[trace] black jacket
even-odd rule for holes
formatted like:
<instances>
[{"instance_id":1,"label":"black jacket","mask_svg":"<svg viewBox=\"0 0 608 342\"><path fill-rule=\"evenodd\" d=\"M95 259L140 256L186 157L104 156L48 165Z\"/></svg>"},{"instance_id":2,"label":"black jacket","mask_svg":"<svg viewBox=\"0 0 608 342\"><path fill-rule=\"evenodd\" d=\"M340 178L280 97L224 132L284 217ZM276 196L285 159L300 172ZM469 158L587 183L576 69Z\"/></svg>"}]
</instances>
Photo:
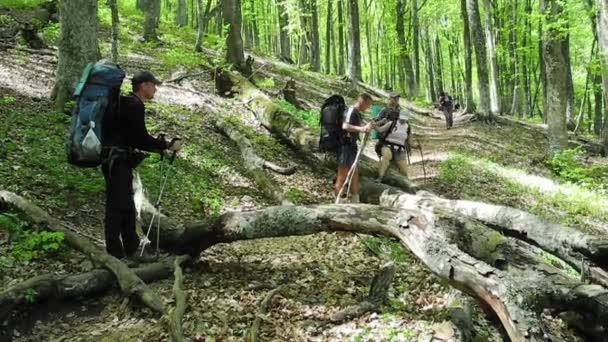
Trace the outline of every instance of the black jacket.
<instances>
[{"instance_id":1,"label":"black jacket","mask_svg":"<svg viewBox=\"0 0 608 342\"><path fill-rule=\"evenodd\" d=\"M105 147L128 147L151 152L158 152L167 148L167 142L163 139L157 139L149 135L145 123L145 107L142 101L136 95L132 94L128 96L121 96L119 110L114 111L105 116L103 130L103 142Z\"/></svg>"}]
</instances>

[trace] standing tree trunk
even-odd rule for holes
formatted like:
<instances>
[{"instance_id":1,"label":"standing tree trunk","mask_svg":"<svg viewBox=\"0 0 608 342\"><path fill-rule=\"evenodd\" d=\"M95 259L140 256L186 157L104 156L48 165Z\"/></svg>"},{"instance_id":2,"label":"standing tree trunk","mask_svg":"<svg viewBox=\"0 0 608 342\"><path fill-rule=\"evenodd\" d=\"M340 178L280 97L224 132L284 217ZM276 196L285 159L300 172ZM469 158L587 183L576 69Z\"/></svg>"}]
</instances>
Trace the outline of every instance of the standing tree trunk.
<instances>
[{"instance_id":1,"label":"standing tree trunk","mask_svg":"<svg viewBox=\"0 0 608 342\"><path fill-rule=\"evenodd\" d=\"M98 7L96 0L60 0L59 7L61 31L58 46L58 60L56 74L56 82L53 89L51 97L54 102L54 108L58 111L63 111L65 105L72 97L73 91L76 83L79 79L82 71L88 63L94 62L99 58L98 37L98 19L97 15Z\"/></svg>"},{"instance_id":2,"label":"standing tree trunk","mask_svg":"<svg viewBox=\"0 0 608 342\"><path fill-rule=\"evenodd\" d=\"M159 22L161 5L160 0L146 0L146 8L144 22L144 40L149 42L158 40L158 37L156 31Z\"/></svg>"},{"instance_id":3,"label":"standing tree trunk","mask_svg":"<svg viewBox=\"0 0 608 342\"><path fill-rule=\"evenodd\" d=\"M593 131L595 135L600 136L602 132L603 120L603 102L602 81L602 77L600 73L593 75L593 84L592 84L594 96L594 112L593 127Z\"/></svg>"},{"instance_id":4,"label":"standing tree trunk","mask_svg":"<svg viewBox=\"0 0 608 342\"><path fill-rule=\"evenodd\" d=\"M375 68L374 67L373 60L372 45L371 41L370 24L371 17L366 15L365 26L366 41L368 56L368 69L370 72L368 80L370 84L373 84ZM365 13L371 13L371 0L365 0Z\"/></svg>"},{"instance_id":5,"label":"standing tree trunk","mask_svg":"<svg viewBox=\"0 0 608 342\"><path fill-rule=\"evenodd\" d=\"M308 14L308 9L307 2L310 0L299 0L300 12L300 25L301 29L300 38L300 51L298 61L298 65L311 64L311 50L310 33L309 35L310 29Z\"/></svg>"},{"instance_id":6,"label":"standing tree trunk","mask_svg":"<svg viewBox=\"0 0 608 342\"><path fill-rule=\"evenodd\" d=\"M344 9L343 0L338 0L338 40L339 50L338 73L340 75L345 75L345 52L344 45L345 47L344 36Z\"/></svg>"},{"instance_id":7,"label":"standing tree trunk","mask_svg":"<svg viewBox=\"0 0 608 342\"><path fill-rule=\"evenodd\" d=\"M563 9L558 0L541 0L541 11L545 14L547 23L547 28L545 32L543 53L546 70L546 76L547 80L546 84L547 96L545 109L549 133L549 155L553 155L566 149L568 141L566 122L566 112L567 106L568 88L566 79L568 74L566 69L567 65L563 51L563 44L564 36L557 24L560 20L563 14Z\"/></svg>"},{"instance_id":8,"label":"standing tree trunk","mask_svg":"<svg viewBox=\"0 0 608 342\"><path fill-rule=\"evenodd\" d=\"M291 47L289 33L288 31L289 19L285 3L286 0L280 0L279 3L279 18L280 40L280 49L281 59L286 62L292 62L291 53Z\"/></svg>"},{"instance_id":9,"label":"standing tree trunk","mask_svg":"<svg viewBox=\"0 0 608 342\"><path fill-rule=\"evenodd\" d=\"M350 18L349 25L349 51L348 60L349 70L348 75L350 80L355 84L361 80L361 59L360 36L358 1L356 0L348 0L348 5Z\"/></svg>"},{"instance_id":10,"label":"standing tree trunk","mask_svg":"<svg viewBox=\"0 0 608 342\"><path fill-rule=\"evenodd\" d=\"M490 108L490 96L487 63L485 36L481 22L479 8L477 0L466 0L468 17L471 25L473 41L475 48L478 81L479 97L479 108L477 114L479 119L484 122L490 122L494 120Z\"/></svg>"},{"instance_id":11,"label":"standing tree trunk","mask_svg":"<svg viewBox=\"0 0 608 342\"><path fill-rule=\"evenodd\" d=\"M442 55L439 36L440 35L436 34L434 42L434 63L436 86L436 93L439 94L445 90L444 81L443 68Z\"/></svg>"},{"instance_id":12,"label":"standing tree trunk","mask_svg":"<svg viewBox=\"0 0 608 342\"><path fill-rule=\"evenodd\" d=\"M399 45L398 48L398 54L399 74L402 88L407 91L408 98L414 96L415 80L415 75L411 59L407 52L407 45L405 33L405 27L404 23L405 17L405 11L406 5L405 0L398 0L396 5L397 15L397 20L396 27Z\"/></svg>"},{"instance_id":13,"label":"standing tree trunk","mask_svg":"<svg viewBox=\"0 0 608 342\"><path fill-rule=\"evenodd\" d=\"M425 63L426 65L428 82L429 82L427 94L429 101L433 103L437 101L437 96L435 88L435 79L433 67L432 49L428 31L425 30L424 34L425 38L424 50L425 56Z\"/></svg>"},{"instance_id":14,"label":"standing tree trunk","mask_svg":"<svg viewBox=\"0 0 608 342\"><path fill-rule=\"evenodd\" d=\"M226 44L227 48L227 55L226 60L240 71L244 66L245 62L243 44L241 33L242 18L241 13L241 4L240 0L222 0L222 11L224 20L229 26Z\"/></svg>"},{"instance_id":15,"label":"standing tree trunk","mask_svg":"<svg viewBox=\"0 0 608 342\"><path fill-rule=\"evenodd\" d=\"M489 53L490 81L489 85L490 89L491 110L494 115L499 115L501 112L501 96L499 90L499 80L497 58L495 48L496 50L496 42L493 28L492 15L493 9L490 0L483 0L485 12L486 33L488 53Z\"/></svg>"},{"instance_id":16,"label":"standing tree trunk","mask_svg":"<svg viewBox=\"0 0 608 342\"><path fill-rule=\"evenodd\" d=\"M136 0L136 9L140 10L141 11L145 11L146 7L146 0Z\"/></svg>"},{"instance_id":17,"label":"standing tree trunk","mask_svg":"<svg viewBox=\"0 0 608 342\"><path fill-rule=\"evenodd\" d=\"M197 0L197 12L198 24L197 39L195 45L195 51L198 52L202 52L202 47L204 35L205 27L205 16L203 10L203 1L201 0ZM208 3L209 5L211 0L209 0Z\"/></svg>"},{"instance_id":18,"label":"standing tree trunk","mask_svg":"<svg viewBox=\"0 0 608 342\"><path fill-rule=\"evenodd\" d=\"M463 32L464 52L465 68L465 103L466 113L474 113L476 109L473 96L472 79L472 56L473 52L471 42L471 37L469 25L469 21L467 11L467 5L466 0L461 0L461 11L464 29Z\"/></svg>"},{"instance_id":19,"label":"standing tree trunk","mask_svg":"<svg viewBox=\"0 0 608 342\"><path fill-rule=\"evenodd\" d=\"M412 96L417 97L419 96L420 86L420 66L419 41L420 33L419 27L418 0L412 0L412 39L414 59L414 87L413 91Z\"/></svg>"},{"instance_id":20,"label":"standing tree trunk","mask_svg":"<svg viewBox=\"0 0 608 342\"><path fill-rule=\"evenodd\" d=\"M111 10L112 22L112 60L114 63L118 63L119 51L118 53L119 35L119 16L118 9L117 0L109 0L109 6Z\"/></svg>"},{"instance_id":21,"label":"standing tree trunk","mask_svg":"<svg viewBox=\"0 0 608 342\"><path fill-rule=\"evenodd\" d=\"M319 23L317 5L317 0L310 0L309 5L312 15L312 25L308 28L311 32L312 54L312 70L318 72L321 70L321 53L320 46Z\"/></svg>"},{"instance_id":22,"label":"standing tree trunk","mask_svg":"<svg viewBox=\"0 0 608 342\"><path fill-rule=\"evenodd\" d=\"M332 10L332 6L333 2L332 0L327 0L327 9L326 32L326 37L325 54L326 52L325 59L325 72L330 75L331 72L331 55L333 36Z\"/></svg>"},{"instance_id":23,"label":"standing tree trunk","mask_svg":"<svg viewBox=\"0 0 608 342\"><path fill-rule=\"evenodd\" d=\"M566 33L565 38L562 42L562 51L566 65L566 77L565 79L568 93L567 94L566 124L569 131L573 131L576 125L575 120L576 110L574 88L571 63L570 60L570 42L569 33ZM570 29L567 26L566 29Z\"/></svg>"},{"instance_id":24,"label":"standing tree trunk","mask_svg":"<svg viewBox=\"0 0 608 342\"><path fill-rule=\"evenodd\" d=\"M604 147L604 156L608 155L608 0L596 0L596 2L598 13L597 27L600 58L601 58L601 71L603 83L604 101L604 118L601 141Z\"/></svg>"},{"instance_id":25,"label":"standing tree trunk","mask_svg":"<svg viewBox=\"0 0 608 342\"><path fill-rule=\"evenodd\" d=\"M187 7L186 0L178 0L178 5L176 15L176 24L178 27L182 27L186 26L188 22L187 13Z\"/></svg>"}]
</instances>

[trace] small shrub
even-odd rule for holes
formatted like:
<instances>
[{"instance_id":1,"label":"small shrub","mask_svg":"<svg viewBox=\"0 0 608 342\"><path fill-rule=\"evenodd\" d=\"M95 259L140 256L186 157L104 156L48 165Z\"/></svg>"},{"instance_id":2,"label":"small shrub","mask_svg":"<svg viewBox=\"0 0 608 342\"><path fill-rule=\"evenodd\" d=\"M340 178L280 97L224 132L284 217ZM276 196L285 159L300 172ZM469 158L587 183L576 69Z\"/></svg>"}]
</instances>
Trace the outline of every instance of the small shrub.
<instances>
[{"instance_id":1,"label":"small shrub","mask_svg":"<svg viewBox=\"0 0 608 342\"><path fill-rule=\"evenodd\" d=\"M453 184L466 182L466 181L472 172L472 166L466 157L461 155L454 155L447 160L441 163L440 168L439 180L445 184Z\"/></svg>"},{"instance_id":2,"label":"small shrub","mask_svg":"<svg viewBox=\"0 0 608 342\"><path fill-rule=\"evenodd\" d=\"M271 78L264 78L263 80L259 81L256 82L259 88L264 89L271 89L275 87L275 83L273 79Z\"/></svg>"},{"instance_id":3,"label":"small shrub","mask_svg":"<svg viewBox=\"0 0 608 342\"><path fill-rule=\"evenodd\" d=\"M47 255L51 255L62 250L64 245L64 237L63 233L55 232L25 232L24 238L13 247L11 253L15 260L27 262L40 258Z\"/></svg>"},{"instance_id":4,"label":"small shrub","mask_svg":"<svg viewBox=\"0 0 608 342\"><path fill-rule=\"evenodd\" d=\"M608 167L604 166L587 166L581 161L584 156L584 153L581 147L576 147L578 148L566 150L554 156L551 160L547 161L548 167L557 175L564 180L576 184L589 188L597 188L606 189L608 182Z\"/></svg>"},{"instance_id":5,"label":"small shrub","mask_svg":"<svg viewBox=\"0 0 608 342\"><path fill-rule=\"evenodd\" d=\"M286 198L290 201L295 204L301 204L305 198L305 194L301 189L293 187L292 187L287 191L286 196Z\"/></svg>"},{"instance_id":6,"label":"small shrub","mask_svg":"<svg viewBox=\"0 0 608 342\"><path fill-rule=\"evenodd\" d=\"M41 30L41 34L44 41L49 44L53 45L57 45L59 39L60 33L60 24L58 23L49 23L48 25Z\"/></svg>"},{"instance_id":7,"label":"small shrub","mask_svg":"<svg viewBox=\"0 0 608 342\"><path fill-rule=\"evenodd\" d=\"M24 297L27 304L32 304L36 302L38 296L38 292L35 290L31 288L27 288L24 294Z\"/></svg>"},{"instance_id":8,"label":"small shrub","mask_svg":"<svg viewBox=\"0 0 608 342\"><path fill-rule=\"evenodd\" d=\"M2 96L4 97L0 98L0 105L10 105L15 103L16 102L16 98L12 96Z\"/></svg>"},{"instance_id":9,"label":"small shrub","mask_svg":"<svg viewBox=\"0 0 608 342\"><path fill-rule=\"evenodd\" d=\"M301 110L298 109L290 103L284 100L279 101L279 105L284 111L288 112L297 118L303 121L307 126L315 131L319 129L319 113L313 110L309 111Z\"/></svg>"}]
</instances>

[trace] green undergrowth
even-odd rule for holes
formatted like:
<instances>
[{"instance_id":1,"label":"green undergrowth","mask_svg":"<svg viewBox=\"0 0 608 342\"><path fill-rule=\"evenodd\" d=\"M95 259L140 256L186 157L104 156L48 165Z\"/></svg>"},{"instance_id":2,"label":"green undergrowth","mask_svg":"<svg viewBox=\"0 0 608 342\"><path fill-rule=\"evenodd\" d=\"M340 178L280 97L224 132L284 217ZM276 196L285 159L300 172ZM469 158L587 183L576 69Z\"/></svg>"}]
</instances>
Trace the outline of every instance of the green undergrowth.
<instances>
[{"instance_id":1,"label":"green undergrowth","mask_svg":"<svg viewBox=\"0 0 608 342\"><path fill-rule=\"evenodd\" d=\"M320 131L319 118L319 112L315 110L311 110L307 111L298 109L290 103L284 100L277 102L281 108L295 117L299 119L303 122L312 130L316 132Z\"/></svg>"},{"instance_id":2,"label":"green undergrowth","mask_svg":"<svg viewBox=\"0 0 608 342\"><path fill-rule=\"evenodd\" d=\"M258 155L264 159L276 162L282 165L290 160L290 156L286 148L275 139L270 136L256 132L254 128L245 124L236 116L230 116L225 119L226 122L234 127L250 141ZM233 152L238 156L240 156L240 152L237 147Z\"/></svg>"},{"instance_id":3,"label":"green undergrowth","mask_svg":"<svg viewBox=\"0 0 608 342\"><path fill-rule=\"evenodd\" d=\"M0 7L5 7L17 9L31 9L36 8L46 3L49 3L53 1L49 0L0 0Z\"/></svg>"},{"instance_id":4,"label":"green undergrowth","mask_svg":"<svg viewBox=\"0 0 608 342\"><path fill-rule=\"evenodd\" d=\"M581 147L576 147L578 148L566 150L554 156L551 160L547 161L547 164L552 171L562 179L568 182L579 185L585 188L599 190L604 192L608 191L608 166L604 165L587 165L583 162L585 154Z\"/></svg>"},{"instance_id":5,"label":"green undergrowth","mask_svg":"<svg viewBox=\"0 0 608 342\"><path fill-rule=\"evenodd\" d=\"M4 213L6 214L0 214L0 229L8 233L9 247L9 253L0 256L0 269L14 267L19 264L28 263L46 257L55 255L64 251L64 234L57 232L34 231L29 228L27 224L20 220L17 215Z\"/></svg>"},{"instance_id":6,"label":"green undergrowth","mask_svg":"<svg viewBox=\"0 0 608 342\"><path fill-rule=\"evenodd\" d=\"M99 169L80 169L68 164L65 152L65 138L68 132L70 117L62 113L48 112L49 105L43 101L37 102L21 97L4 96L0 98L0 152L0 187L23 196L46 209L55 208L64 213L75 210L85 210L103 207L105 183ZM171 167L164 165L169 174L163 201L164 212L186 219L195 219L219 213L224 204L224 199L227 195L261 197L255 189L233 186L221 176L242 170L239 154L225 138L204 125L204 114L194 114L182 107L149 103L150 114L147 118L148 129L153 136L165 131L169 136L181 136L185 141L184 148ZM160 187L160 169L161 159L158 154L152 154L137 168L149 199L154 203Z\"/></svg>"},{"instance_id":7,"label":"green undergrowth","mask_svg":"<svg viewBox=\"0 0 608 342\"><path fill-rule=\"evenodd\" d=\"M608 223L608 211L605 204L608 199L600 193L583 188L576 185L565 185L558 191L546 191L531 184L520 183L517 178L507 177L512 174L526 176L524 172L509 170L488 160L479 159L463 154L453 154L449 159L440 165L440 173L437 181L442 192L453 198L488 202L515 207L533 213L551 221L559 223L586 231L595 231Z\"/></svg>"}]
</instances>

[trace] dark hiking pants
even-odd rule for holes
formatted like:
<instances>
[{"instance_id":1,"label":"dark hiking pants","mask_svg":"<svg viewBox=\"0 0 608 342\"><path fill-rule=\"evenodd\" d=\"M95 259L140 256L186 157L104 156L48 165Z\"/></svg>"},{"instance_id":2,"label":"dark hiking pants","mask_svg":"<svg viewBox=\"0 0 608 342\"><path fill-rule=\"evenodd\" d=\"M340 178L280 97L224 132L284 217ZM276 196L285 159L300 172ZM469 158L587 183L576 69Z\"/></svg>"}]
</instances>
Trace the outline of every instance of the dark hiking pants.
<instances>
[{"instance_id":1,"label":"dark hiking pants","mask_svg":"<svg viewBox=\"0 0 608 342\"><path fill-rule=\"evenodd\" d=\"M106 185L105 239L108 253L118 258L134 254L139 246L139 238L136 232L136 212L133 197L133 185L132 187L133 176L131 162L118 158L111 165L111 171L109 163L104 163L102 169Z\"/></svg>"},{"instance_id":2,"label":"dark hiking pants","mask_svg":"<svg viewBox=\"0 0 608 342\"><path fill-rule=\"evenodd\" d=\"M453 111L450 107L449 109L445 109L443 110L446 121L446 124L447 128L451 128L453 125Z\"/></svg>"}]
</instances>

